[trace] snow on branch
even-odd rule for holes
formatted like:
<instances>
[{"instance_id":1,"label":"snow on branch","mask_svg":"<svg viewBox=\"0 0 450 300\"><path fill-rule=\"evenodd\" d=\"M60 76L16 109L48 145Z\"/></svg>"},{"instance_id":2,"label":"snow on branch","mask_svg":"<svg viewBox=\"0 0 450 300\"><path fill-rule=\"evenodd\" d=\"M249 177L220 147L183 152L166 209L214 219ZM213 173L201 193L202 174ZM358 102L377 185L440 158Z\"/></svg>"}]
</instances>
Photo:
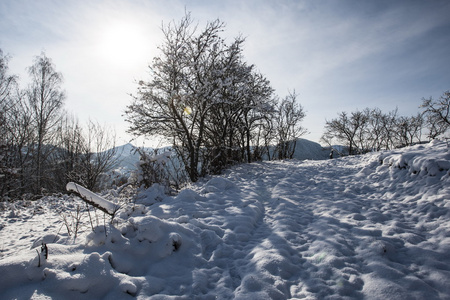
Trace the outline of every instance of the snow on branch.
<instances>
[{"instance_id":1,"label":"snow on branch","mask_svg":"<svg viewBox=\"0 0 450 300\"><path fill-rule=\"evenodd\" d=\"M119 206L105 199L93 192L89 190L78 184L70 182L66 186L66 190L74 192L78 194L84 201L93 206L112 216L113 216L119 208Z\"/></svg>"},{"instance_id":2,"label":"snow on branch","mask_svg":"<svg viewBox=\"0 0 450 300\"><path fill-rule=\"evenodd\" d=\"M152 162L157 162L166 163L169 158L171 157L172 153L171 151L166 151L160 154L156 155L155 155L149 158L149 161Z\"/></svg>"}]
</instances>

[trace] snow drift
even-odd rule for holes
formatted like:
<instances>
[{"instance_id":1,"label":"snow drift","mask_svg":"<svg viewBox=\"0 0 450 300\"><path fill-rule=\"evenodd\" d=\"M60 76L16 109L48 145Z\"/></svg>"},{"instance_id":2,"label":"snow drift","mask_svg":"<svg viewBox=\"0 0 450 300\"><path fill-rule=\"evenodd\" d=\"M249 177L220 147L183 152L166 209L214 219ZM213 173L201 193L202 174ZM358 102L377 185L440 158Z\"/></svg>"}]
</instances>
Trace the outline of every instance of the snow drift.
<instances>
[{"instance_id":1,"label":"snow drift","mask_svg":"<svg viewBox=\"0 0 450 300\"><path fill-rule=\"evenodd\" d=\"M64 231L57 211L62 207L70 211L75 209L79 200L66 196L45 198L35 202L3 203L0 230L3 246L0 262L0 293L4 299L54 298L81 299L301 299L450 299L450 221L450 152L446 143L435 141L429 144L390 151L323 161L284 161L262 162L236 166L221 176L209 178L181 191L177 196L152 201L148 198L162 196L150 188L148 194L139 196L146 201L124 204L116 214L114 226L100 223L92 229L86 214L79 238L75 240ZM43 241L48 244L49 257L39 268L36 251Z\"/></svg>"}]
</instances>

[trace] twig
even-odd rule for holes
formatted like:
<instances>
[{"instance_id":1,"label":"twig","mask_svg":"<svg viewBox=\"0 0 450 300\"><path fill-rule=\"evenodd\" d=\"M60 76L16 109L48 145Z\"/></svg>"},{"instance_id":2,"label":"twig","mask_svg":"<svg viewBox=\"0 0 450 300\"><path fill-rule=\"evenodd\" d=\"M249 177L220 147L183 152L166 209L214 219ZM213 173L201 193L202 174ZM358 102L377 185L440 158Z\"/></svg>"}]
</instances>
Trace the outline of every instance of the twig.
<instances>
[{"instance_id":1,"label":"twig","mask_svg":"<svg viewBox=\"0 0 450 300\"><path fill-rule=\"evenodd\" d=\"M41 265L40 254L38 250L36 249L35 249L37 253L38 257L38 267L42 266Z\"/></svg>"},{"instance_id":2,"label":"twig","mask_svg":"<svg viewBox=\"0 0 450 300\"><path fill-rule=\"evenodd\" d=\"M90 222L92 231L95 233L95 228L94 230L93 222L92 218L90 214L90 209L88 204L86 202L86 207L87 209Z\"/></svg>"},{"instance_id":3,"label":"twig","mask_svg":"<svg viewBox=\"0 0 450 300\"><path fill-rule=\"evenodd\" d=\"M60 228L55 236L54 241L53 239L53 243L55 243L59 234L61 230L64 225L65 224L61 224Z\"/></svg>"}]
</instances>

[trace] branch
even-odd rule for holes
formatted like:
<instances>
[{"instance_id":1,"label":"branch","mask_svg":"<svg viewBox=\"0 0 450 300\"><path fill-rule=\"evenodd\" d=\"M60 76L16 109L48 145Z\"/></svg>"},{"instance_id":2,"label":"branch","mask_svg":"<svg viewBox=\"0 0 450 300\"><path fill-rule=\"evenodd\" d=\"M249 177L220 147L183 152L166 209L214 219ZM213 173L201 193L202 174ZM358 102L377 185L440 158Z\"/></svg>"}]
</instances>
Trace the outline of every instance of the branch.
<instances>
[{"instance_id":1,"label":"branch","mask_svg":"<svg viewBox=\"0 0 450 300\"><path fill-rule=\"evenodd\" d=\"M113 217L119 208L119 206L107 200L87 189L82 186L72 182L69 182L66 187L67 191L71 191L77 194L87 203L99 209L109 215Z\"/></svg>"}]
</instances>

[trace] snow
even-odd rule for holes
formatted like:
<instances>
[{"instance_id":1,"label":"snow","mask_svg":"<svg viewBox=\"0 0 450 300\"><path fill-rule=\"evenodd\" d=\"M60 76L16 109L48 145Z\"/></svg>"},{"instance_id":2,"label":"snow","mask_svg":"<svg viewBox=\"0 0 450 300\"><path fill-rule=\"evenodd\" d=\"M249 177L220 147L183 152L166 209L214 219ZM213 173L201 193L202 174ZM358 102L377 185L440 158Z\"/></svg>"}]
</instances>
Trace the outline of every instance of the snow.
<instances>
[{"instance_id":1,"label":"snow","mask_svg":"<svg viewBox=\"0 0 450 300\"><path fill-rule=\"evenodd\" d=\"M301 160L307 160L305 159L314 160L320 160L329 159L330 149L323 148L320 144L304 139L299 138L296 143L296 146L293 158Z\"/></svg>"},{"instance_id":2,"label":"snow","mask_svg":"<svg viewBox=\"0 0 450 300\"><path fill-rule=\"evenodd\" d=\"M49 197L36 201L20 201L13 203L1 203L0 244L0 294L2 299L293 299L450 299L450 152L447 143L435 141L429 144L383 152L329 160L291 160L253 163L236 166L222 175L205 179L185 189L175 196L162 196L158 187L149 190L134 203L116 199L106 200L121 205L111 227L108 215L104 221L103 213L90 211L78 198L65 195ZM62 213L74 212L82 206L82 217L78 236L70 235L62 218ZM43 241L48 247L48 259L41 258L41 264L38 268L38 255ZM151 202L152 196L160 199Z\"/></svg>"},{"instance_id":3,"label":"snow","mask_svg":"<svg viewBox=\"0 0 450 300\"><path fill-rule=\"evenodd\" d=\"M71 182L69 182L66 186L66 190L70 192L75 192L79 194L82 198L106 211L109 215L114 215L115 213L119 208L119 206L111 202L96 194L84 187L78 184Z\"/></svg>"},{"instance_id":4,"label":"snow","mask_svg":"<svg viewBox=\"0 0 450 300\"><path fill-rule=\"evenodd\" d=\"M129 143L115 148L115 154L114 158L118 163L117 167L114 171L120 174L128 175L134 171L137 165L141 163L139 154L136 150L136 147ZM295 153L293 157L296 159L302 160L309 159L318 160L329 159L330 149L324 149L320 144L301 138L297 140ZM156 150L148 147L143 147L142 150L150 156L150 161L157 161L166 163L172 154L173 150L169 147L160 148L159 150L161 153L157 155L151 155ZM270 151L273 152L275 148L271 147Z\"/></svg>"}]
</instances>

